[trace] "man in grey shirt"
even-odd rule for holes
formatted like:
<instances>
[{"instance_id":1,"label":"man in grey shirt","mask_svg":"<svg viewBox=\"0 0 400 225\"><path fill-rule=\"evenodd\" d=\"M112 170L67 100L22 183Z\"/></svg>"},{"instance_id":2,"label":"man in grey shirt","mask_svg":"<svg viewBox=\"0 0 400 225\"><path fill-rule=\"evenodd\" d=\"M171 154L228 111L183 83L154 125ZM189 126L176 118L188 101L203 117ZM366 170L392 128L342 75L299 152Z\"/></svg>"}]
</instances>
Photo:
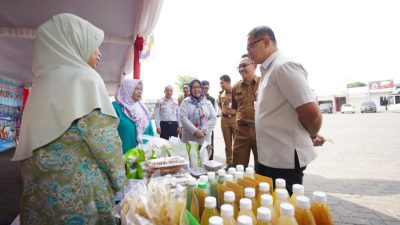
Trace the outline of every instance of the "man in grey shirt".
<instances>
[{"instance_id":1,"label":"man in grey shirt","mask_svg":"<svg viewBox=\"0 0 400 225\"><path fill-rule=\"evenodd\" d=\"M269 27L261 26L255 28L249 32L247 48L248 53L255 64L260 64L261 76L257 99L255 117L255 124L257 140L258 158L258 162L256 165L256 172L270 177L275 181L276 178L282 178L286 180L286 187L290 194L292 193L292 184L302 184L303 172L308 164L317 157L313 146L322 146L326 139L318 134L322 123L322 116L313 94L307 80L307 71L299 64L284 57L278 49L274 33Z\"/></svg>"}]
</instances>

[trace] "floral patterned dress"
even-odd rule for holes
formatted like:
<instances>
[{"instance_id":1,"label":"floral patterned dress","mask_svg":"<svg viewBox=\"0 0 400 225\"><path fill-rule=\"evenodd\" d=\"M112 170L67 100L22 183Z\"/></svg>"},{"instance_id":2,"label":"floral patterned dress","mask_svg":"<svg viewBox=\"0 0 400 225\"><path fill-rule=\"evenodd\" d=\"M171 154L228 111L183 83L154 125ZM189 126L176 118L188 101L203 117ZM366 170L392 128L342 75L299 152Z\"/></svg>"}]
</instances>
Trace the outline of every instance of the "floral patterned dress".
<instances>
[{"instance_id":1,"label":"floral patterned dress","mask_svg":"<svg viewBox=\"0 0 400 225\"><path fill-rule=\"evenodd\" d=\"M75 121L63 135L49 144L34 151L32 157L22 162L23 193L21 199L21 224L55 225L62 224L72 225L107 224L118 224L113 216L111 211L114 204L114 192L120 190L125 184L125 177L124 160L121 148L121 142L117 130L117 119L103 114L98 110L94 110L89 114Z\"/></svg>"}]
</instances>

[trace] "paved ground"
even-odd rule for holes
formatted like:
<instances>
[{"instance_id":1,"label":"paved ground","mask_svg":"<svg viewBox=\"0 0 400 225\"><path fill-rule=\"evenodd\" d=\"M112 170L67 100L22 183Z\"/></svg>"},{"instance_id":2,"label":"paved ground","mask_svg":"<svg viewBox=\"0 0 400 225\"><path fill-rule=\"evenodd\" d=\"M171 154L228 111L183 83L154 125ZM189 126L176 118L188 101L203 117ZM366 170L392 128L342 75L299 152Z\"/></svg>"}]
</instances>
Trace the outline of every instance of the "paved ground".
<instances>
[{"instance_id":1,"label":"paved ground","mask_svg":"<svg viewBox=\"0 0 400 225\"><path fill-rule=\"evenodd\" d=\"M324 114L324 123L321 133L334 140L334 144L329 143L318 149L319 156L313 163L308 166L304 180L307 195L311 196L312 191L319 190L327 192L329 196L328 202L333 212L335 224L339 225L350 224L381 225L400 225L400 113L379 113L375 114L336 114L330 115ZM18 212L18 194L20 190L19 167L18 163L8 161L13 152L0 153L0 224L8 224ZM222 136L220 129L216 129L215 137L216 149L216 158L224 158L224 148Z\"/></svg>"},{"instance_id":2,"label":"paved ground","mask_svg":"<svg viewBox=\"0 0 400 225\"><path fill-rule=\"evenodd\" d=\"M321 134L334 140L334 144L327 143L325 146L318 148L318 158L308 166L304 180L306 195L311 196L313 191L320 190L328 193L328 202L333 212L335 224L339 225L350 224L381 225L400 225L400 113L352 114L324 114L324 122ZM217 156L224 158L222 134L216 131Z\"/></svg>"}]
</instances>

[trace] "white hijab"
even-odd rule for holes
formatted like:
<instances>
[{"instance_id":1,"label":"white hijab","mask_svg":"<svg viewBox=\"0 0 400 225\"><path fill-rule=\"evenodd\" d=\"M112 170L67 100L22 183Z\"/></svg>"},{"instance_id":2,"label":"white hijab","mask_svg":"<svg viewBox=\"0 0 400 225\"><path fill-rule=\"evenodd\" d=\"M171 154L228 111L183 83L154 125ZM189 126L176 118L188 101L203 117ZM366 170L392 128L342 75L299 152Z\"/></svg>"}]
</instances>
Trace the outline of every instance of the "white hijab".
<instances>
[{"instance_id":1,"label":"white hijab","mask_svg":"<svg viewBox=\"0 0 400 225\"><path fill-rule=\"evenodd\" d=\"M50 143L62 135L71 125L73 121L86 115L95 109L100 109L102 113L118 118L108 97L104 82L98 73L86 63L90 56L100 45L104 38L104 32L88 22L72 14L58 14L43 24L37 29L32 68L34 75L31 91L23 114L19 141L13 160L23 160L32 156L32 152L36 149Z\"/></svg>"}]
</instances>

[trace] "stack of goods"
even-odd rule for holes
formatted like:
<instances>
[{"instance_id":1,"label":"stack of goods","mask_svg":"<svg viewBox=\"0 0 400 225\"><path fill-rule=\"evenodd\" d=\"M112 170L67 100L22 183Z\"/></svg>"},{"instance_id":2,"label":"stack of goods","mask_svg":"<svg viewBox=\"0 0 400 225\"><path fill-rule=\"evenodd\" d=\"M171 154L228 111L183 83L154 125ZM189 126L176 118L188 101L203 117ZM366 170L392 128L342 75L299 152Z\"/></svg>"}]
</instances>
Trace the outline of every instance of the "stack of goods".
<instances>
[{"instance_id":1,"label":"stack of goods","mask_svg":"<svg viewBox=\"0 0 400 225\"><path fill-rule=\"evenodd\" d=\"M154 173L158 171L160 172L160 175L173 174L181 172L185 167L188 163L182 157L176 156L172 156L174 157L164 157L151 160L145 162L145 168L147 175L147 177L149 177Z\"/></svg>"}]
</instances>

